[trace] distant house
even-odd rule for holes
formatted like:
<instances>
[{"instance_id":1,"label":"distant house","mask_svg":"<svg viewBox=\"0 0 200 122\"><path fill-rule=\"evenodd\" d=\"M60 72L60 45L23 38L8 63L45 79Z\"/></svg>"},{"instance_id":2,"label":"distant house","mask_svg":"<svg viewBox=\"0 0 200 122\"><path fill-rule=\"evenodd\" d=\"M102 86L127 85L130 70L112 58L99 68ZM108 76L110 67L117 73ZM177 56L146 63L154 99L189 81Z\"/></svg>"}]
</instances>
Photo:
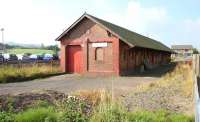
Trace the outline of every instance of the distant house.
<instances>
[{"instance_id":1,"label":"distant house","mask_svg":"<svg viewBox=\"0 0 200 122\"><path fill-rule=\"evenodd\" d=\"M176 61L185 61L192 60L193 50L193 46L191 45L172 45L171 48L175 53L172 54L172 59L174 59Z\"/></svg>"},{"instance_id":2,"label":"distant house","mask_svg":"<svg viewBox=\"0 0 200 122\"><path fill-rule=\"evenodd\" d=\"M78 73L83 74L88 73L97 74L102 73L109 74L122 75L134 71L140 67L139 69L145 66L149 66L163 64L169 63L172 50L160 42L155 40L136 33L124 28L101 19L85 13L55 40L60 41L61 45L61 67L64 72L73 73Z\"/></svg>"}]
</instances>

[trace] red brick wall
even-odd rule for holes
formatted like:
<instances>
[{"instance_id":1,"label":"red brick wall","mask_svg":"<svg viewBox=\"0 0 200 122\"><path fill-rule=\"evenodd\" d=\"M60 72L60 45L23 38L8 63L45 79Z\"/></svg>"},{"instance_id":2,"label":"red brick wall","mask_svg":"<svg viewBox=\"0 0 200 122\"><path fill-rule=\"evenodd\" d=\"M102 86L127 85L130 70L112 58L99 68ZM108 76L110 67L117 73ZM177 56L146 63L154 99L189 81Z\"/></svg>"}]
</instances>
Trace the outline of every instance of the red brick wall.
<instances>
[{"instance_id":1,"label":"red brick wall","mask_svg":"<svg viewBox=\"0 0 200 122\"><path fill-rule=\"evenodd\" d=\"M109 45L106 47L101 48L103 49L103 61L96 61L95 56L96 58L95 53L97 48L92 47L92 43L90 43L92 42L88 43L88 70L91 71L113 71L113 46L112 42L106 43Z\"/></svg>"},{"instance_id":2,"label":"red brick wall","mask_svg":"<svg viewBox=\"0 0 200 122\"><path fill-rule=\"evenodd\" d=\"M119 54L118 56L119 48L119 39L114 36L109 37L107 31L95 23L90 20L86 18L82 21L75 27L65 36L61 39L61 69L66 72L66 66L71 64L66 64L66 57L67 53L65 48L69 45L81 45L82 47L83 55L83 59L82 61L84 65L83 68L84 69L82 73L95 72L103 72L117 74L118 76L119 70ZM95 42L104 42L108 43L108 47L103 47L104 53L104 60L103 62L99 62L95 61L95 48L91 46L93 45L91 44Z\"/></svg>"},{"instance_id":3,"label":"red brick wall","mask_svg":"<svg viewBox=\"0 0 200 122\"><path fill-rule=\"evenodd\" d=\"M100 26L90 20L86 18L77 25L65 36L61 39L61 69L67 73L66 69L67 65L71 65L66 63L67 58L66 60L67 54L66 49L68 45L81 45L83 53L83 60L81 61L83 65L83 72L81 73L103 73L114 74L118 75L121 73L128 71L133 71L138 67L139 67L144 64L143 63L145 59L147 59L153 64L158 64L165 63L169 62L170 56L170 54L153 50L143 48L135 47L130 49L130 47L126 44L113 35L111 36L108 35L107 31ZM91 46L92 45L90 44L96 42L104 42L108 43L108 47L104 47L104 61L102 62L96 62L95 59L95 48Z\"/></svg>"}]
</instances>

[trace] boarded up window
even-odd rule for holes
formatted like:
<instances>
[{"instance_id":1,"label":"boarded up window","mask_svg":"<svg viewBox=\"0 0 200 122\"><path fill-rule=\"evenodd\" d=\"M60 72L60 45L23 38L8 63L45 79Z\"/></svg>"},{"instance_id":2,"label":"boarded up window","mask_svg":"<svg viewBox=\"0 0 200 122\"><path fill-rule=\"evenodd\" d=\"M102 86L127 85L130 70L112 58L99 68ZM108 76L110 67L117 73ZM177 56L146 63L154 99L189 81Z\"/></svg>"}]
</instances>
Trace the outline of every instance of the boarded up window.
<instances>
[{"instance_id":1,"label":"boarded up window","mask_svg":"<svg viewBox=\"0 0 200 122\"><path fill-rule=\"evenodd\" d=\"M101 47L97 47L99 48L96 48L95 56L95 60L98 61L103 61L103 48Z\"/></svg>"}]
</instances>

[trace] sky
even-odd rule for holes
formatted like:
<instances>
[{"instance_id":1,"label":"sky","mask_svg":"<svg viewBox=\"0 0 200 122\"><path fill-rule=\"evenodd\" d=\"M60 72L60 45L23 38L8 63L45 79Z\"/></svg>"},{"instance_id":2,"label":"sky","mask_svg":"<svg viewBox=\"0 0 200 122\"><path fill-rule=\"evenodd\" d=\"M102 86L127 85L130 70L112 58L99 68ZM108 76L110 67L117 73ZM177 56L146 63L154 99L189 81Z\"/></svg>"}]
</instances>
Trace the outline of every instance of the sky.
<instances>
[{"instance_id":1,"label":"sky","mask_svg":"<svg viewBox=\"0 0 200 122\"><path fill-rule=\"evenodd\" d=\"M56 36L57 37L74 22L85 12L92 15L103 19L126 28L143 35L160 41L170 47L171 45L176 44L191 44L195 47L200 49L200 0L0 0L0 28L5 28L4 35L4 39L6 43L11 42L29 44L40 44L42 43L46 45L59 44L55 40Z\"/></svg>"}]
</instances>

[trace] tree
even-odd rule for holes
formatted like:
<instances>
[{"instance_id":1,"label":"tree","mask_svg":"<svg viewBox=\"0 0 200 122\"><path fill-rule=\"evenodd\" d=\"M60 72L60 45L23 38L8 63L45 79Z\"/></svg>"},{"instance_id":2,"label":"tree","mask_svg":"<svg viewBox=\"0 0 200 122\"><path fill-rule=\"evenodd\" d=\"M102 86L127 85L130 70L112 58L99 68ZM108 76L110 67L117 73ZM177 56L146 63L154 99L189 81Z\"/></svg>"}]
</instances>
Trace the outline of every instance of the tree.
<instances>
[{"instance_id":1,"label":"tree","mask_svg":"<svg viewBox=\"0 0 200 122\"><path fill-rule=\"evenodd\" d=\"M193 54L199 54L199 51L195 48L193 48Z\"/></svg>"}]
</instances>

